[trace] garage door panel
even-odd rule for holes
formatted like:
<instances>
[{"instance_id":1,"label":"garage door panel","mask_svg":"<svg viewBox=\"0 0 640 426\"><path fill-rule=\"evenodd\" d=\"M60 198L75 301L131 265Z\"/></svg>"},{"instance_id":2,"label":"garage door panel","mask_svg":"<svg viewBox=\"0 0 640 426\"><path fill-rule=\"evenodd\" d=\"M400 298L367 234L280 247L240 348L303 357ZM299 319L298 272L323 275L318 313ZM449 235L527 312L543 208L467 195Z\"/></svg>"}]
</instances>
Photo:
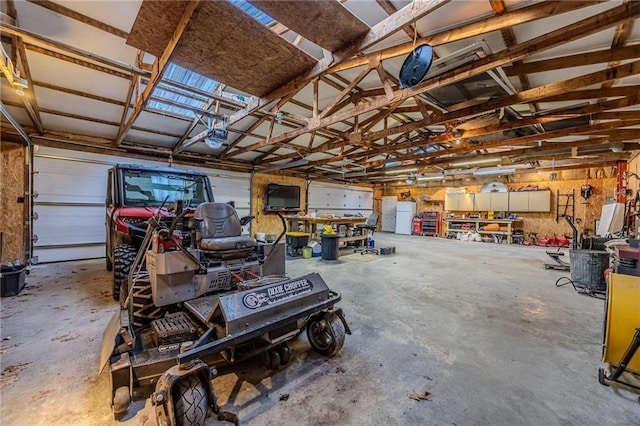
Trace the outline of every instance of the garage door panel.
<instances>
[{"instance_id":1,"label":"garage door panel","mask_svg":"<svg viewBox=\"0 0 640 426\"><path fill-rule=\"evenodd\" d=\"M103 207L95 207L75 206L71 208L67 206L42 206L34 205L34 211L38 214L38 218L34 223L34 231L39 238L34 247L43 246L94 243L105 243L105 211Z\"/></svg>"},{"instance_id":2,"label":"garage door panel","mask_svg":"<svg viewBox=\"0 0 640 426\"><path fill-rule=\"evenodd\" d=\"M34 178L34 184L38 189L38 196L37 201L44 202L73 203L98 203L104 205L106 196L106 172L104 177L96 178L81 176L67 176L47 174Z\"/></svg>"},{"instance_id":3,"label":"garage door panel","mask_svg":"<svg viewBox=\"0 0 640 426\"><path fill-rule=\"evenodd\" d=\"M92 163L54 158L36 157L34 163L38 172L34 179L34 184L37 189L38 195L37 201L42 202L77 203L99 203L104 204L106 193L106 176L109 165Z\"/></svg>"},{"instance_id":4,"label":"garage door panel","mask_svg":"<svg viewBox=\"0 0 640 426\"><path fill-rule=\"evenodd\" d=\"M105 244L97 244L95 245L87 246L82 248L83 257L78 257L78 249L74 247L39 248L38 252L38 262L40 263L55 262L80 259L91 259L103 257L105 256Z\"/></svg>"},{"instance_id":5,"label":"garage door panel","mask_svg":"<svg viewBox=\"0 0 640 426\"><path fill-rule=\"evenodd\" d=\"M34 221L34 233L38 236L38 240L34 245L34 256L38 257L39 262L47 262L104 257L105 253L105 208L107 173L109 168L116 164L139 164L155 167L167 167L167 163L84 152L80 152L40 146L36 152L33 164L38 172L34 177L34 189L39 194L34 203L34 210L38 215L38 220ZM189 169L207 173L212 183L215 200L220 202L235 201L239 216L248 215L250 210L249 176L234 172L225 172L199 167L181 167L179 169Z\"/></svg>"}]
</instances>

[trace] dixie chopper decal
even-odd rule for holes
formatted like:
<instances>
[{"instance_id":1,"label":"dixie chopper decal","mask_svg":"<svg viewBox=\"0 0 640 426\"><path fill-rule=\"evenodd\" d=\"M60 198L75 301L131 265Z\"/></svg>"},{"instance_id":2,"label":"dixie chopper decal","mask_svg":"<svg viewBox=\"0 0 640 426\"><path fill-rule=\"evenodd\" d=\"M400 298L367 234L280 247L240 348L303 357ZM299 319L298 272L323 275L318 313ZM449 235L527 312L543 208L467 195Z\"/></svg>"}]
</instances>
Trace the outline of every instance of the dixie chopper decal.
<instances>
[{"instance_id":1,"label":"dixie chopper decal","mask_svg":"<svg viewBox=\"0 0 640 426\"><path fill-rule=\"evenodd\" d=\"M256 309L260 307L272 304L278 301L311 291L313 287L311 283L305 279L293 281L275 285L257 290L247 294L243 298L243 305L250 309Z\"/></svg>"}]
</instances>

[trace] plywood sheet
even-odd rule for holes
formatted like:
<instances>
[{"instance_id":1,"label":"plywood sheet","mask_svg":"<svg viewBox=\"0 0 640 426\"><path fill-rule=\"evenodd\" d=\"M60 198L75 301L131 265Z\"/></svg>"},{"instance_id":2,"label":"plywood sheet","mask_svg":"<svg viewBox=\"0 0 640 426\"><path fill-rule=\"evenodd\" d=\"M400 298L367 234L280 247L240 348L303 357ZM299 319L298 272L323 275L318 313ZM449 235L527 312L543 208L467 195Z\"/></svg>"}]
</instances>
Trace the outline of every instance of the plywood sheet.
<instances>
[{"instance_id":1,"label":"plywood sheet","mask_svg":"<svg viewBox=\"0 0 640 426\"><path fill-rule=\"evenodd\" d=\"M309 0L305 1L293 0L249 0L249 2L285 26L318 45L330 51L336 51L345 45L363 36L369 31L369 27L357 18L348 10L335 0Z\"/></svg>"},{"instance_id":2,"label":"plywood sheet","mask_svg":"<svg viewBox=\"0 0 640 426\"><path fill-rule=\"evenodd\" d=\"M172 60L179 65L252 95L264 96L292 79L310 70L315 65L316 60L252 18L228 2L213 1L202 3L199 9L192 18L175 50ZM167 44L183 12L181 2L161 2L145 1L134 24L127 43L159 56Z\"/></svg>"},{"instance_id":3,"label":"plywood sheet","mask_svg":"<svg viewBox=\"0 0 640 426\"><path fill-rule=\"evenodd\" d=\"M142 3L135 21L131 29L127 40L127 44L152 54L157 57L161 56L176 28L189 3L186 1L155 1L145 0Z\"/></svg>"},{"instance_id":4,"label":"plywood sheet","mask_svg":"<svg viewBox=\"0 0 640 426\"><path fill-rule=\"evenodd\" d=\"M25 230L24 226L26 215L25 203L19 202L19 198L24 197L25 193L25 150L21 145L2 142L0 146L0 180L1 184L0 195L0 233L2 233L2 246L0 250L2 254L1 263L5 263L17 259L24 263L26 261L25 254Z\"/></svg>"}]
</instances>

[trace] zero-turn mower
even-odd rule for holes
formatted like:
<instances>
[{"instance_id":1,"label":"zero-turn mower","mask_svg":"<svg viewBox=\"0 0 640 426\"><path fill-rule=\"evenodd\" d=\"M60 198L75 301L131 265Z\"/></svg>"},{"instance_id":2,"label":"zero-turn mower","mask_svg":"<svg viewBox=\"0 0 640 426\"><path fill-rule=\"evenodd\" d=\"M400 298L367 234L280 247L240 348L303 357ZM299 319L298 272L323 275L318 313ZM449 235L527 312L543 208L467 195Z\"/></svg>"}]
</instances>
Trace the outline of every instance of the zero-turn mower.
<instances>
[{"instance_id":1,"label":"zero-turn mower","mask_svg":"<svg viewBox=\"0 0 640 426\"><path fill-rule=\"evenodd\" d=\"M290 353L287 343L306 331L311 347L322 355L331 356L340 351L350 331L341 309L334 307L341 299L340 293L330 290L320 274L314 273L291 279L284 274L284 256L273 256L275 248L265 256L265 247L252 238L241 235L241 221L233 207L223 203L202 203L193 211L182 210L178 202L175 220L169 229L162 226L161 220L149 219L146 235L129 274L128 293L123 305L110 321L103 334L100 365L101 371L108 363L111 382L112 409L117 418L125 413L132 400L150 397L160 425L201 425L210 410L219 411L211 384L217 366L233 363L261 355L270 369L289 363ZM180 232L173 232L182 220L192 232L191 247L184 247L180 240ZM272 247L277 247L284 230ZM285 220L279 215L286 231Z\"/></svg>"}]
</instances>

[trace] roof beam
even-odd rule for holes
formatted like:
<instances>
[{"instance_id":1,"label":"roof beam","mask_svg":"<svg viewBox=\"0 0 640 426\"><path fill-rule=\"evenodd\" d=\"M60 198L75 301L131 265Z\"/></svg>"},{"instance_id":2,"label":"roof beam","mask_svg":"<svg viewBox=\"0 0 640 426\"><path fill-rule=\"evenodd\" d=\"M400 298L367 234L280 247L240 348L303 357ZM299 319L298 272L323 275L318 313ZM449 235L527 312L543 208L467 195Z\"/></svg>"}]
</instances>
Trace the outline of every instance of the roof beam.
<instances>
[{"instance_id":1,"label":"roof beam","mask_svg":"<svg viewBox=\"0 0 640 426\"><path fill-rule=\"evenodd\" d=\"M502 68L508 76L516 76L522 74L527 74L551 71L575 67L632 59L640 57L640 44L618 47L591 52L588 54L580 53L582 54L571 55L550 59L522 63Z\"/></svg>"},{"instance_id":2,"label":"roof beam","mask_svg":"<svg viewBox=\"0 0 640 426\"><path fill-rule=\"evenodd\" d=\"M566 109L552 112L551 115L544 115L532 118L527 118L499 125L475 129L466 131L462 136L466 138L479 136L506 131L538 124L554 121L559 121L571 117L577 117L612 109L622 108L640 103L640 92L636 92L635 95L624 98L611 101L604 101L600 103L581 107L573 107ZM412 140L410 141L403 141L391 146L376 146L375 149L368 150L365 154L370 157L382 154L386 152L404 150L415 146L416 142ZM448 134L425 141L427 145L448 143L454 140L453 136ZM637 113L630 112L632 114L621 114L617 119L634 119L638 117ZM336 144L325 147L328 149L333 149L338 145ZM544 134L539 135L539 138L545 138ZM446 151L439 151L440 155Z\"/></svg>"},{"instance_id":3,"label":"roof beam","mask_svg":"<svg viewBox=\"0 0 640 426\"><path fill-rule=\"evenodd\" d=\"M19 61L23 76L27 81L27 87L22 89L23 93L21 100L30 119L41 135L44 130L33 87L32 79L24 45L22 37L13 34L12 41L12 58L8 57L2 48L3 58L1 67L3 72L12 86L15 86L16 70L14 67L17 67ZM13 20L14 25L18 23L14 0L7 0L7 10L10 16Z\"/></svg>"},{"instance_id":4,"label":"roof beam","mask_svg":"<svg viewBox=\"0 0 640 426\"><path fill-rule=\"evenodd\" d=\"M497 148L503 146L515 146L527 143L549 140L567 136L591 134L598 134L598 132L625 127L640 125L640 119L632 120L619 120L596 124L590 124L582 126L576 126L572 127L540 134L529 135L505 140L489 142L478 145L468 146L449 149L432 153L424 154L423 157L428 158L439 156L445 154L451 154L466 153L481 149Z\"/></svg>"},{"instance_id":5,"label":"roof beam","mask_svg":"<svg viewBox=\"0 0 640 426\"><path fill-rule=\"evenodd\" d=\"M33 142L41 145L67 149L71 149L102 154L117 155L149 160L150 155L157 157L169 157L170 151L165 148L154 148L146 146L125 146L118 148L109 147L110 139L94 137L74 133L58 131L45 131L45 135L34 134L35 128L25 128ZM238 161L226 162L210 157L183 153L173 157L174 163L179 164L210 167L241 172L247 172L251 170L252 166L246 162ZM0 125L3 140L14 140L18 142L17 133L8 123L3 121Z\"/></svg>"},{"instance_id":6,"label":"roof beam","mask_svg":"<svg viewBox=\"0 0 640 426\"><path fill-rule=\"evenodd\" d=\"M130 74L112 69L110 68L67 55L48 49L28 43L25 43L25 48L28 50L55 58L61 60L81 66L98 71L128 80L131 79Z\"/></svg>"},{"instance_id":7,"label":"roof beam","mask_svg":"<svg viewBox=\"0 0 640 426\"><path fill-rule=\"evenodd\" d=\"M232 115L228 121L232 124L293 90L297 90L333 66L339 63L387 38L407 25L411 24L450 1L451 0L413 0L413 2L377 24L362 38L333 53L318 62L308 74L295 79L262 98L252 98L246 108Z\"/></svg>"},{"instance_id":8,"label":"roof beam","mask_svg":"<svg viewBox=\"0 0 640 426\"><path fill-rule=\"evenodd\" d=\"M416 95L431 89L454 83L474 76L503 65L520 60L534 52L539 52L600 31L640 15L640 2L631 2L611 9L607 11L546 34L495 54L489 55L484 58L441 75L427 80L413 87L394 91L393 96L380 97L360 104L350 109L322 119L311 119L308 125L272 138L268 143L263 141L232 152L230 156L236 155L265 146L269 144L288 141L302 134L307 133L368 112ZM537 97L551 96L551 93L540 94L537 89L531 89L527 102L535 101ZM496 107L490 102L475 107L480 110L486 111ZM559 93L587 85L582 84L574 87L569 86L557 89ZM510 99L508 105L522 102L521 94L516 96L514 100ZM624 74L631 75L639 71L626 67ZM453 113L459 115L460 110Z\"/></svg>"},{"instance_id":9,"label":"roof beam","mask_svg":"<svg viewBox=\"0 0 640 426\"><path fill-rule=\"evenodd\" d=\"M186 8L171 38L162 55L154 62L152 74L143 93L140 95L135 103L133 110L127 121L121 126L115 139L113 145L117 147L122 143L126 134L131 128L152 95L155 88L160 82L163 74L170 61L179 42L193 16L197 11L201 2L200 0L192 0Z\"/></svg>"},{"instance_id":10,"label":"roof beam","mask_svg":"<svg viewBox=\"0 0 640 426\"><path fill-rule=\"evenodd\" d=\"M148 76L149 72L140 68L90 52L37 34L22 28L0 22L0 29L9 34L21 37L25 40L37 43L57 49L80 57L89 60L123 71L144 76Z\"/></svg>"},{"instance_id":11,"label":"roof beam","mask_svg":"<svg viewBox=\"0 0 640 426\"><path fill-rule=\"evenodd\" d=\"M96 95L85 92L56 85L41 81L33 81L33 85L36 86L48 89L77 96L102 102L120 106L125 106L125 102L119 100Z\"/></svg>"},{"instance_id":12,"label":"roof beam","mask_svg":"<svg viewBox=\"0 0 640 426\"><path fill-rule=\"evenodd\" d=\"M634 22L628 21L619 24L616 29L611 46L612 49L621 47L625 45L631 33L631 28ZM603 89L612 87L615 82L614 79L606 82L601 86ZM612 68L620 64L620 61L616 60L608 62L608 68ZM624 0L625 3L630 0Z\"/></svg>"},{"instance_id":13,"label":"roof beam","mask_svg":"<svg viewBox=\"0 0 640 426\"><path fill-rule=\"evenodd\" d=\"M416 45L427 43L433 46L449 43L484 34L525 23L590 6L603 2L603 0L587 1L561 1L554 1L542 2L506 13L500 16L493 16L480 19L476 21L456 28L416 39ZM413 41L349 59L327 70L331 73L364 65L377 56L382 60L408 54L414 49Z\"/></svg>"},{"instance_id":14,"label":"roof beam","mask_svg":"<svg viewBox=\"0 0 640 426\"><path fill-rule=\"evenodd\" d=\"M82 14L59 4L46 0L27 0L27 1L54 12L67 17L91 26L98 29L125 39L130 35L125 31L102 22Z\"/></svg>"}]
</instances>

